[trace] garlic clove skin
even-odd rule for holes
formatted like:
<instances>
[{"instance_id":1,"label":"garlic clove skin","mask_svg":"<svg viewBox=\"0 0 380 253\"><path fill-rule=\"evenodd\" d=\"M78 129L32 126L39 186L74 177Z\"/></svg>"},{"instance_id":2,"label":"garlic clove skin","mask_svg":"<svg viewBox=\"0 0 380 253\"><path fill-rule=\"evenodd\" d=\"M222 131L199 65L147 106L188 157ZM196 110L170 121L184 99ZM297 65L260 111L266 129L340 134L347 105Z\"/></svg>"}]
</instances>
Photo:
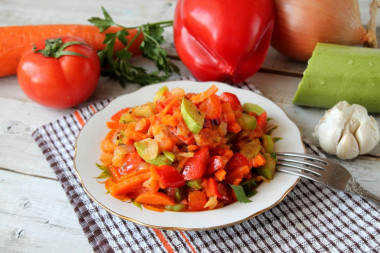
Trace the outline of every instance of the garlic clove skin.
<instances>
[{"instance_id":1,"label":"garlic clove skin","mask_svg":"<svg viewBox=\"0 0 380 253\"><path fill-rule=\"evenodd\" d=\"M358 142L360 150L360 154L364 154L369 152L378 144L380 137L378 125L376 121L373 117L364 120L355 133L355 137ZM373 134L368 134L371 133Z\"/></svg>"},{"instance_id":2,"label":"garlic clove skin","mask_svg":"<svg viewBox=\"0 0 380 253\"><path fill-rule=\"evenodd\" d=\"M367 110L362 106L354 103L351 107L353 111L350 119L354 119L358 122L358 126L353 129L354 134L355 132L355 137L357 141L359 146L360 152L359 154L364 154L370 152L378 143L380 138L380 134L378 125L376 121L373 117L368 115Z\"/></svg>"},{"instance_id":3,"label":"garlic clove skin","mask_svg":"<svg viewBox=\"0 0 380 253\"><path fill-rule=\"evenodd\" d=\"M367 111L363 106L355 104L351 105L345 101L341 101L332 108L328 110L318 123L313 134L316 139L318 139L320 146L323 150L329 154L336 155L341 159L352 159L356 157L360 154L364 154L370 151L379 143L380 137L380 133L378 125L376 121L373 117L369 116Z\"/></svg>"},{"instance_id":4,"label":"garlic clove skin","mask_svg":"<svg viewBox=\"0 0 380 253\"><path fill-rule=\"evenodd\" d=\"M338 143L341 138L345 124L346 120L347 122L347 117L345 113L343 113L341 108L345 105L339 104L337 106L327 111L325 115L321 119L317 125L314 132L314 137L317 138L322 149L329 154L335 155L337 151L337 147Z\"/></svg>"},{"instance_id":5,"label":"garlic clove skin","mask_svg":"<svg viewBox=\"0 0 380 253\"><path fill-rule=\"evenodd\" d=\"M341 139L336 147L336 154L338 158L343 159L352 159L358 156L359 154L359 147L357 142L354 136L346 129L343 134Z\"/></svg>"}]
</instances>

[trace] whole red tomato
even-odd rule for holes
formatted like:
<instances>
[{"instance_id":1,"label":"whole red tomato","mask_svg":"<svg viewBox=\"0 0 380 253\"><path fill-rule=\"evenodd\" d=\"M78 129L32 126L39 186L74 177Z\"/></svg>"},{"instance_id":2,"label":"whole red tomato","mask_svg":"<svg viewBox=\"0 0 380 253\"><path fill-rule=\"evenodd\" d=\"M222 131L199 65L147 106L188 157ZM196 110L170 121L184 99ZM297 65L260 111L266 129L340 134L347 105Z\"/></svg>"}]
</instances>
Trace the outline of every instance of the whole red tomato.
<instances>
[{"instance_id":1,"label":"whole red tomato","mask_svg":"<svg viewBox=\"0 0 380 253\"><path fill-rule=\"evenodd\" d=\"M183 0L179 0L176 7L174 19L174 41L179 57L197 79L201 81L223 81L230 80L234 82L240 82L245 80L256 72L261 66L266 57L270 42L275 20L275 12L272 0Z\"/></svg>"},{"instance_id":2,"label":"whole red tomato","mask_svg":"<svg viewBox=\"0 0 380 253\"><path fill-rule=\"evenodd\" d=\"M100 74L100 65L98 55L90 46L86 45L84 39L73 37L61 37L38 42L35 46L34 50L27 51L23 56L18 66L17 75L18 81L25 94L31 99L44 106L61 109L71 107L80 104L89 98L93 93L97 85ZM75 43L80 42L81 44Z\"/></svg>"}]
</instances>

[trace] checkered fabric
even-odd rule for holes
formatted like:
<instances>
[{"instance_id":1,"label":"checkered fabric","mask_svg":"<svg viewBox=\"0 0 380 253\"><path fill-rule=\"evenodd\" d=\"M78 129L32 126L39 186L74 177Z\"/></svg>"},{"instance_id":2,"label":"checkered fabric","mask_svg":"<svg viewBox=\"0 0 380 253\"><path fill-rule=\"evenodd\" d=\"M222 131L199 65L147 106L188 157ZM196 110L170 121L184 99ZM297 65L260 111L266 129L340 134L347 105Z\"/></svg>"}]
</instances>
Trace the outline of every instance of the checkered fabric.
<instances>
[{"instance_id":1,"label":"checkered fabric","mask_svg":"<svg viewBox=\"0 0 380 253\"><path fill-rule=\"evenodd\" d=\"M145 227L122 219L109 213L90 199L83 189L73 169L74 147L76 138L82 126L92 115L106 106L111 101L107 100L83 108L46 125L39 127L32 135L55 173L76 213L81 226L95 252L250 252L380 252L380 214L378 210L364 199L341 192L336 192L322 185L302 178L295 188L275 207L255 217L236 225L220 229L205 231L184 231L162 230ZM305 139L304 143L309 153L322 155L316 148ZM260 93L253 85L244 83L237 85L238 87Z\"/></svg>"}]
</instances>

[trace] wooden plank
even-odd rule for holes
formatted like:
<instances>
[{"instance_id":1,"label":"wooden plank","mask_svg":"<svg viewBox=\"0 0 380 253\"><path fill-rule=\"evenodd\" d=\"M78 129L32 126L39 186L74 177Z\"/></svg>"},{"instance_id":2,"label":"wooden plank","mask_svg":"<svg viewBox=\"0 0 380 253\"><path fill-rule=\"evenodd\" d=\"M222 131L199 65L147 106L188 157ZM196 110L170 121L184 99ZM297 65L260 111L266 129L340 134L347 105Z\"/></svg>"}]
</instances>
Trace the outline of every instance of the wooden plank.
<instances>
[{"instance_id":1,"label":"wooden plank","mask_svg":"<svg viewBox=\"0 0 380 253\"><path fill-rule=\"evenodd\" d=\"M0 170L0 204L0 228L1 232L0 241L0 252L38 252L42 251L57 252L67 251L74 248L76 252L90 252L91 248L79 224L76 216L59 182L52 180L18 174Z\"/></svg>"}]
</instances>

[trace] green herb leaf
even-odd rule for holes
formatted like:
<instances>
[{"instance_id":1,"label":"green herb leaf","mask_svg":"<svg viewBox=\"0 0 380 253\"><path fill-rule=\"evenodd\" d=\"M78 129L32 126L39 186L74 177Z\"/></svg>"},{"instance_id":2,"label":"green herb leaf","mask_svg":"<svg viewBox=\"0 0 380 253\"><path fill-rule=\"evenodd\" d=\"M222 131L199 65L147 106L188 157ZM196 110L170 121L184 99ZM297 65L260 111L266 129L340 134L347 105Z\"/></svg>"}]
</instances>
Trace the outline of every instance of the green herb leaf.
<instances>
[{"instance_id":1,"label":"green herb leaf","mask_svg":"<svg viewBox=\"0 0 380 253\"><path fill-rule=\"evenodd\" d=\"M266 128L266 133L267 135L271 135L273 131L274 130L278 128L278 126L274 125L270 125L272 126L268 126L267 130Z\"/></svg>"},{"instance_id":2,"label":"green herb leaf","mask_svg":"<svg viewBox=\"0 0 380 253\"><path fill-rule=\"evenodd\" d=\"M142 210L142 205L140 203L133 201L132 202L133 204L141 210Z\"/></svg>"},{"instance_id":3,"label":"green herb leaf","mask_svg":"<svg viewBox=\"0 0 380 253\"><path fill-rule=\"evenodd\" d=\"M237 185L232 185L230 184L231 187L235 193L236 196L238 201L241 203L248 203L252 202L252 201L248 199L242 186L241 185L235 186Z\"/></svg>"},{"instance_id":4,"label":"green herb leaf","mask_svg":"<svg viewBox=\"0 0 380 253\"><path fill-rule=\"evenodd\" d=\"M116 25L115 23L111 17L105 9L106 8L102 7L102 11L105 18L106 19L104 19L97 17L93 17L89 19L89 22L93 24L99 28L100 32L103 32L107 30L110 26L115 25Z\"/></svg>"},{"instance_id":5,"label":"green herb leaf","mask_svg":"<svg viewBox=\"0 0 380 253\"><path fill-rule=\"evenodd\" d=\"M88 21L99 28L100 32L104 32L111 26L118 26L123 29L115 33L106 33L104 43L106 48L98 52L102 68L102 75L118 80L124 88L126 83L136 83L142 85L150 84L164 81L170 77L173 73L179 73L178 67L173 64L167 56L166 50L160 46L166 41L162 35L166 27L172 26L173 21L166 21L149 24L145 24L138 27L125 27L115 23L107 11L102 7L104 18L93 17ZM129 48L142 32L143 34L143 40L140 46L143 57L149 59L155 66L157 70L153 71L149 73L144 67L131 64L132 53L128 51ZM125 38L129 34L127 29L133 29L138 29L138 33L129 41ZM114 45L117 40L121 42L126 47L119 51L114 52Z\"/></svg>"},{"instance_id":6,"label":"green herb leaf","mask_svg":"<svg viewBox=\"0 0 380 253\"><path fill-rule=\"evenodd\" d=\"M110 172L109 172L107 167L99 164L97 163L96 162L96 166L103 171L101 173L98 177L95 178L100 179L105 179L110 177L111 176Z\"/></svg>"},{"instance_id":7,"label":"green herb leaf","mask_svg":"<svg viewBox=\"0 0 380 253\"><path fill-rule=\"evenodd\" d=\"M256 190L257 184L255 180L256 179L250 179L245 181L240 184L242 186L245 193L247 197L248 198L254 196L257 192Z\"/></svg>"}]
</instances>

